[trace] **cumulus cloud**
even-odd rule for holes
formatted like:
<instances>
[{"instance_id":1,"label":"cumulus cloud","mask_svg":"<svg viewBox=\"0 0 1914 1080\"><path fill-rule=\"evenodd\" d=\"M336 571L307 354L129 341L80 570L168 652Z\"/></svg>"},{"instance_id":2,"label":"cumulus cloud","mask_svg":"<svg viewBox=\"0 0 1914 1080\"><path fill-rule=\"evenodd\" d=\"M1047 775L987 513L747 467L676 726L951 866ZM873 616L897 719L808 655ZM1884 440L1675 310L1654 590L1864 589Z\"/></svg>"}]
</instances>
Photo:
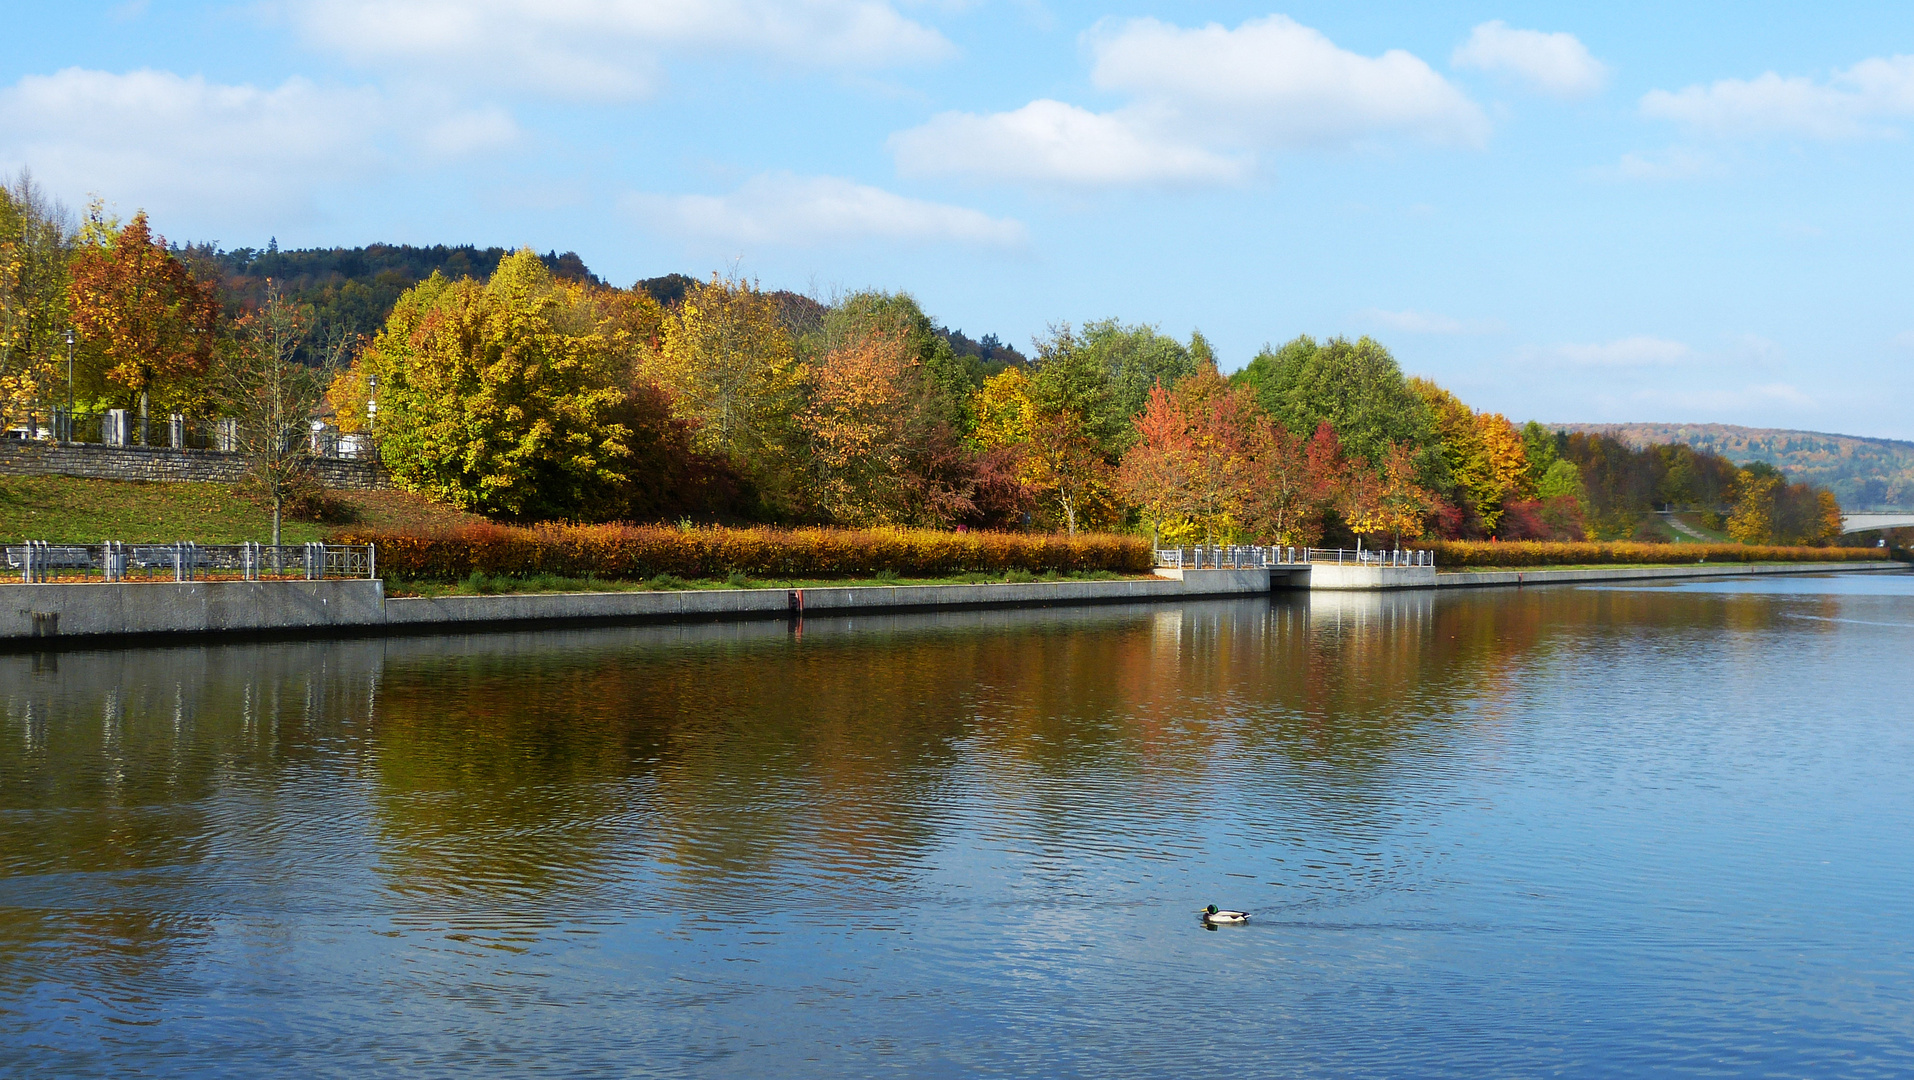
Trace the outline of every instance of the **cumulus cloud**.
<instances>
[{"instance_id":1,"label":"cumulus cloud","mask_svg":"<svg viewBox=\"0 0 1914 1080\"><path fill-rule=\"evenodd\" d=\"M1771 71L1752 79L1723 79L1706 86L1690 86L1678 91L1653 90L1642 97L1639 107L1645 116L1674 122L1705 134L1727 137L1781 135L1832 141L1897 135L1890 121L1914 115L1914 55L1868 59L1835 73L1824 83L1800 76L1784 77Z\"/></svg>"},{"instance_id":2,"label":"cumulus cloud","mask_svg":"<svg viewBox=\"0 0 1914 1080\"><path fill-rule=\"evenodd\" d=\"M516 124L502 111L398 113L375 89L329 88L295 77L274 88L220 84L163 71L143 70L122 74L73 68L50 75L28 76L0 91L0 162L29 168L53 190L73 194L102 189L146 206L184 211L216 210L265 218L299 209L308 199L313 183L379 169L402 148L408 153L459 154L496 147L517 137Z\"/></svg>"},{"instance_id":3,"label":"cumulus cloud","mask_svg":"<svg viewBox=\"0 0 1914 1080\"><path fill-rule=\"evenodd\" d=\"M1498 333L1504 329L1503 323L1493 320L1462 320L1447 315L1410 310L1392 311L1371 308L1358 313L1358 318L1373 323L1378 323L1401 332L1436 335L1468 335Z\"/></svg>"},{"instance_id":4,"label":"cumulus cloud","mask_svg":"<svg viewBox=\"0 0 1914 1080\"><path fill-rule=\"evenodd\" d=\"M1469 39L1452 54L1451 62L1454 67L1476 69L1513 76L1539 92L1562 98L1585 96L1598 92L1606 82L1608 71L1574 35L1564 32L1552 33L1511 28L1499 19L1475 26Z\"/></svg>"},{"instance_id":5,"label":"cumulus cloud","mask_svg":"<svg viewBox=\"0 0 1914 1080\"><path fill-rule=\"evenodd\" d=\"M1022 246L1028 238L1024 226L1015 220L992 217L974 209L919 200L836 177L804 177L786 173L771 173L752 178L730 194L720 196L635 194L625 199L625 212L653 229L689 238L742 244L804 247L875 240L911 244L951 243L1001 248Z\"/></svg>"},{"instance_id":6,"label":"cumulus cloud","mask_svg":"<svg viewBox=\"0 0 1914 1080\"><path fill-rule=\"evenodd\" d=\"M1655 366L1677 364L1693 356L1693 350L1683 343L1649 336L1633 336L1599 344L1566 344L1555 347L1552 352L1557 359L1579 366L1611 367Z\"/></svg>"},{"instance_id":7,"label":"cumulus cloud","mask_svg":"<svg viewBox=\"0 0 1914 1080\"><path fill-rule=\"evenodd\" d=\"M307 42L360 64L393 67L408 73L427 66L439 77L526 89L556 97L579 99L625 99L646 96L660 85L664 60L682 56L751 56L808 68L871 70L932 61L951 55L955 48L938 32L904 16L885 0L565 0L296 0L292 12Z\"/></svg>"},{"instance_id":8,"label":"cumulus cloud","mask_svg":"<svg viewBox=\"0 0 1914 1080\"><path fill-rule=\"evenodd\" d=\"M982 115L952 112L892 138L901 169L914 174L965 175L988 179L1117 186L1141 183L1231 182L1248 175L1257 152L1308 147L1345 147L1394 136L1445 145L1479 146L1486 141L1490 125L1479 107L1420 59L1399 49L1372 58L1341 49L1319 32L1277 15L1229 28L1214 24L1188 30L1149 18L1102 23L1085 38L1094 60L1090 79L1101 90L1126 96L1128 103L1102 114L1053 100L1038 100L1011 112Z\"/></svg>"}]
</instances>

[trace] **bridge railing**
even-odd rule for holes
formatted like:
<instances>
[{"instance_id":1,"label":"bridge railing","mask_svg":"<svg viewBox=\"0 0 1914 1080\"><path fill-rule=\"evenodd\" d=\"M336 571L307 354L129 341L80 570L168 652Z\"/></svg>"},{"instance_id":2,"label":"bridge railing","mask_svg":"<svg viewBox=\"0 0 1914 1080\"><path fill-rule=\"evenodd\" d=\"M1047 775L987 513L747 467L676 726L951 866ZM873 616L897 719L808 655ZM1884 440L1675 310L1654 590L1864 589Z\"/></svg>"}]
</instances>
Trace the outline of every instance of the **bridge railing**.
<instances>
[{"instance_id":1,"label":"bridge railing","mask_svg":"<svg viewBox=\"0 0 1914 1080\"><path fill-rule=\"evenodd\" d=\"M1308 562L1399 567L1435 566L1434 552L1430 550L1390 549L1308 549Z\"/></svg>"},{"instance_id":2,"label":"bridge railing","mask_svg":"<svg viewBox=\"0 0 1914 1080\"><path fill-rule=\"evenodd\" d=\"M235 545L203 545L191 542L167 544L127 544L113 541L88 546L31 541L4 548L4 567L22 583L176 581L369 579L376 576L376 552L373 546L314 543L276 546L249 542Z\"/></svg>"},{"instance_id":3,"label":"bridge railing","mask_svg":"<svg viewBox=\"0 0 1914 1080\"><path fill-rule=\"evenodd\" d=\"M1426 550L1319 549L1304 547L1237 545L1201 545L1193 547L1156 548L1155 560L1158 567L1182 569L1251 569L1307 565L1315 562L1393 567L1435 566L1434 552Z\"/></svg>"}]
</instances>

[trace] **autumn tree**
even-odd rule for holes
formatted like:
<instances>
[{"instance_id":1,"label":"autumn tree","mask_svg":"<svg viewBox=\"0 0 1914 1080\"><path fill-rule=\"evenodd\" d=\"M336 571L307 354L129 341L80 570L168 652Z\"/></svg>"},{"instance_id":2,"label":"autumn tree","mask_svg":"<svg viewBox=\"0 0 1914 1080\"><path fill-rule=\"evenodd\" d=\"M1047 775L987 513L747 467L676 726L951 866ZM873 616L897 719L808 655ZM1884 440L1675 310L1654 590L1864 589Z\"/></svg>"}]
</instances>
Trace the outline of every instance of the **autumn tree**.
<instances>
[{"instance_id":1,"label":"autumn tree","mask_svg":"<svg viewBox=\"0 0 1914 1080\"><path fill-rule=\"evenodd\" d=\"M620 516L620 488L631 481L634 430L618 416L629 400L636 343L605 312L598 290L586 284L556 279L532 251L524 250L504 258L488 282L450 281L435 274L403 295L382 329L360 354L363 367L380 382L374 429L386 464L400 485L472 510L523 518Z\"/></svg>"},{"instance_id":2,"label":"autumn tree","mask_svg":"<svg viewBox=\"0 0 1914 1080\"><path fill-rule=\"evenodd\" d=\"M1126 450L1132 434L1127 421L1142 410L1154 386L1160 384L1173 392L1184 379L1196 374L1207 360L1214 367L1208 345L1198 332L1187 345L1147 324L1126 325L1114 318L1089 321L1073 333L1066 324L1053 328L1050 339L1039 349L1040 357L1066 347L1073 350L1101 371L1107 390L1105 402L1112 423L1108 425L1114 440L1112 451Z\"/></svg>"},{"instance_id":3,"label":"autumn tree","mask_svg":"<svg viewBox=\"0 0 1914 1080\"><path fill-rule=\"evenodd\" d=\"M1152 548L1159 546L1164 525L1181 513L1184 506L1188 463L1191 453L1192 434L1186 417L1160 382L1152 388L1142 411L1132 419L1138 439L1121 459L1118 474L1119 488L1141 511L1150 528Z\"/></svg>"},{"instance_id":4,"label":"autumn tree","mask_svg":"<svg viewBox=\"0 0 1914 1080\"><path fill-rule=\"evenodd\" d=\"M150 397L157 392L168 405L189 391L188 383L205 375L212 361L220 307L210 288L198 281L150 228L145 214L141 211L103 246L84 246L72 260L68 304L78 332L94 340L105 359L105 379L138 402L143 442L146 437Z\"/></svg>"},{"instance_id":5,"label":"autumn tree","mask_svg":"<svg viewBox=\"0 0 1914 1080\"><path fill-rule=\"evenodd\" d=\"M810 367L811 401L801 420L810 441L819 505L832 520L858 526L915 522L914 497L923 487L912 484L913 414L928 395L920 360L905 337L872 328L838 344ZM968 507L961 493L954 492L934 516L948 520Z\"/></svg>"},{"instance_id":6,"label":"autumn tree","mask_svg":"<svg viewBox=\"0 0 1914 1080\"><path fill-rule=\"evenodd\" d=\"M1250 419L1250 427L1246 435L1249 476L1248 492L1244 502L1245 525L1256 535L1278 545L1309 547L1320 539L1322 513L1337 478L1321 476L1312 468L1307 444L1284 425L1258 410ZM1322 428L1332 440L1334 429Z\"/></svg>"},{"instance_id":7,"label":"autumn tree","mask_svg":"<svg viewBox=\"0 0 1914 1080\"><path fill-rule=\"evenodd\" d=\"M286 302L275 283L268 281L262 305L241 318L236 328L241 338L225 356L219 374L220 395L235 424L239 450L247 461L249 483L271 504L273 546L280 545L284 508L291 497L316 485L313 459L308 449L309 418L325 394L323 371L299 362L295 355L311 328L311 310Z\"/></svg>"},{"instance_id":8,"label":"autumn tree","mask_svg":"<svg viewBox=\"0 0 1914 1080\"><path fill-rule=\"evenodd\" d=\"M1120 523L1121 508L1117 499L1116 474L1092 418L1101 402L1095 368L1073 360L1028 377L1013 367L988 380L972 400L977 419L974 436L984 450L1014 454L1018 479L1067 531L1073 534L1081 527L1108 528Z\"/></svg>"},{"instance_id":9,"label":"autumn tree","mask_svg":"<svg viewBox=\"0 0 1914 1080\"><path fill-rule=\"evenodd\" d=\"M1275 350L1264 348L1233 380L1251 387L1263 409L1300 436L1315 431L1324 420L1330 423L1349 453L1379 468L1391 443L1407 444L1417 456L1421 482L1435 489L1449 485L1431 410L1411 387L1390 352L1378 342L1366 337L1353 342L1338 337L1322 343L1303 335Z\"/></svg>"},{"instance_id":10,"label":"autumn tree","mask_svg":"<svg viewBox=\"0 0 1914 1080\"><path fill-rule=\"evenodd\" d=\"M1768 463L1753 462L1739 472L1735 507L1727 522L1727 532L1737 541L1748 544L1821 544L1841 534L1842 512L1832 493L1806 483L1789 483L1785 475Z\"/></svg>"},{"instance_id":11,"label":"autumn tree","mask_svg":"<svg viewBox=\"0 0 1914 1080\"><path fill-rule=\"evenodd\" d=\"M768 515L786 516L803 510L802 435L797 421L803 410L804 373L775 301L750 283L714 277L691 290L663 319L661 346L649 367L651 376L673 395L675 410L693 423L698 449L727 459L759 486Z\"/></svg>"},{"instance_id":12,"label":"autumn tree","mask_svg":"<svg viewBox=\"0 0 1914 1080\"><path fill-rule=\"evenodd\" d=\"M69 215L24 172L0 188L0 428L7 417L48 409L64 388L64 330L68 327L67 308L68 264L76 238Z\"/></svg>"},{"instance_id":13,"label":"autumn tree","mask_svg":"<svg viewBox=\"0 0 1914 1080\"><path fill-rule=\"evenodd\" d=\"M1419 464L1413 449L1401 444L1392 444L1386 450L1380 476L1368 469L1355 469L1345 500L1345 516L1352 530L1362 534L1387 534L1397 547L1405 539L1414 539L1423 535L1425 522L1433 504L1433 495L1418 482Z\"/></svg>"},{"instance_id":14,"label":"autumn tree","mask_svg":"<svg viewBox=\"0 0 1914 1080\"><path fill-rule=\"evenodd\" d=\"M1248 418L1254 407L1247 391L1232 388L1211 365L1180 382L1174 394L1188 424L1185 509L1195 526L1202 530L1206 544L1230 539L1240 524L1252 480L1249 467Z\"/></svg>"}]
</instances>

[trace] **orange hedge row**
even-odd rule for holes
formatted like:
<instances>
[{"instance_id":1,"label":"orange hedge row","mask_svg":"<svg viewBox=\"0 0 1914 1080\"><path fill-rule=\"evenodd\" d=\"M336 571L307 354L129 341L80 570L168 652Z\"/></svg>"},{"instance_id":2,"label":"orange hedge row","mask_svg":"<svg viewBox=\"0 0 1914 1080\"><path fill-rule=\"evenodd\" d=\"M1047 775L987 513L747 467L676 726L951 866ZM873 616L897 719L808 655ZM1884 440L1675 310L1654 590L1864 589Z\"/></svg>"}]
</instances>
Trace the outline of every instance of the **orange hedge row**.
<instances>
[{"instance_id":1,"label":"orange hedge row","mask_svg":"<svg viewBox=\"0 0 1914 1080\"><path fill-rule=\"evenodd\" d=\"M1435 550L1437 567L1510 567L1618 563L1683 564L1701 561L1720 562L1854 561L1885 558L1888 552L1875 548L1745 546L1737 544L1688 544L1615 542L1601 543L1534 541L1500 542L1474 541L1435 541L1415 545Z\"/></svg>"},{"instance_id":2,"label":"orange hedge row","mask_svg":"<svg viewBox=\"0 0 1914 1080\"><path fill-rule=\"evenodd\" d=\"M903 576L938 576L978 571L1105 571L1147 573L1153 555L1145 539L1108 535L1057 535L891 529L672 528L667 526L551 525L520 527L480 524L434 534L342 530L338 542L376 545L380 573L401 579L454 581L478 571L488 575L529 576L540 574L634 580L670 573L683 578L722 578L735 571L758 577L837 577L891 571Z\"/></svg>"}]
</instances>

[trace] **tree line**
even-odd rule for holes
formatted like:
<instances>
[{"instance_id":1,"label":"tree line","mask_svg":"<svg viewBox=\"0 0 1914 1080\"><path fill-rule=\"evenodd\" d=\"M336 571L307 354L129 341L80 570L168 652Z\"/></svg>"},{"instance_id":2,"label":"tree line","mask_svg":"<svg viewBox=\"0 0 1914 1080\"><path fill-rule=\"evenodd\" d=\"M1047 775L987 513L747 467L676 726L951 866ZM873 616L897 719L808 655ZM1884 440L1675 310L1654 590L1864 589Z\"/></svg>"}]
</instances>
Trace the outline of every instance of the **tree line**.
<instances>
[{"instance_id":1,"label":"tree line","mask_svg":"<svg viewBox=\"0 0 1914 1080\"><path fill-rule=\"evenodd\" d=\"M822 302L739 280L668 275L624 289L604 284L574 256L459 248L365 248L357 255L170 247L141 215L115 222L96 204L74 223L23 177L0 190L0 406L9 422L48 411L66 389L64 330L76 329L73 394L81 413L115 407L240 419L261 454L294 440L316 408L350 431L370 431L398 484L500 519L598 521L708 520L1078 531L1136 530L1170 543L1266 542L1290 545L1397 543L1422 537L1574 540L1631 537L1652 508L1695 508L1741 540L1772 543L1819 542L1838 531L1839 510L1827 492L1684 445L1631 448L1608 436L1552 431L1472 408L1432 381L1408 377L1378 341L1297 337L1225 377L1200 331L1182 339L1115 319L1051 326L1027 354L936 325L908 294L865 290ZM374 288L346 304L369 268Z\"/></svg>"}]
</instances>

